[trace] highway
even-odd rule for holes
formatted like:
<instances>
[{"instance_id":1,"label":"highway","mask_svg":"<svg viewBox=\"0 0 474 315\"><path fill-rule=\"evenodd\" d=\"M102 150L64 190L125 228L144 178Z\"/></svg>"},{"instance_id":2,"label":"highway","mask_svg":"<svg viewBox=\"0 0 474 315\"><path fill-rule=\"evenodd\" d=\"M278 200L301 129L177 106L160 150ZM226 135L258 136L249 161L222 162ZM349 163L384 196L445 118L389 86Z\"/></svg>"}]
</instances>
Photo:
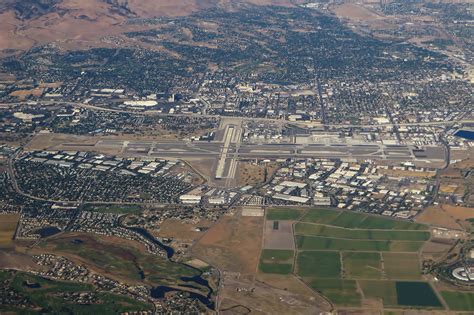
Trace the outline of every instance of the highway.
<instances>
[{"instance_id":1,"label":"highway","mask_svg":"<svg viewBox=\"0 0 474 315\"><path fill-rule=\"evenodd\" d=\"M446 121L433 121L425 122L403 123L363 124L331 124L315 122L306 122L302 121L296 122L291 122L286 120L261 117L260 118L248 117L231 117L234 119L244 121L254 121L269 122L277 124L290 124L308 127L351 128L382 127L405 126L441 126L455 124L465 124L474 123L474 119L466 119ZM154 110L148 110L142 111L110 108L97 106L78 102L54 101L42 101L36 103L47 105L61 104L81 108L92 110L113 112L122 113L147 115L166 116L198 117L217 118L225 118L221 115L197 114L173 114L165 113ZM18 105L28 105L29 102L15 102L13 103L0 103L0 107L6 107Z\"/></svg>"}]
</instances>

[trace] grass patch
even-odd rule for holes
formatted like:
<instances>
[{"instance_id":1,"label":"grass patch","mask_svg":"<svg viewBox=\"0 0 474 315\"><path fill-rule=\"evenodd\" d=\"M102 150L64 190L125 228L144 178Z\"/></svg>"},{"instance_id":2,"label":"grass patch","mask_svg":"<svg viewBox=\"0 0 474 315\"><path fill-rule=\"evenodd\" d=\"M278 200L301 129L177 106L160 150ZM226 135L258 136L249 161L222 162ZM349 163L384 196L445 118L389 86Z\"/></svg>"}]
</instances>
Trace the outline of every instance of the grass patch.
<instances>
[{"instance_id":1,"label":"grass patch","mask_svg":"<svg viewBox=\"0 0 474 315\"><path fill-rule=\"evenodd\" d=\"M268 262L268 261L282 263L290 261L293 261L294 255L294 251L292 250L280 250L268 249L264 249L262 252L261 256L261 260Z\"/></svg>"},{"instance_id":2,"label":"grass patch","mask_svg":"<svg viewBox=\"0 0 474 315\"><path fill-rule=\"evenodd\" d=\"M288 274L292 273L293 269L294 251L290 250L276 250L264 249L261 254L259 266L259 270L264 273L281 274Z\"/></svg>"},{"instance_id":3,"label":"grass patch","mask_svg":"<svg viewBox=\"0 0 474 315\"><path fill-rule=\"evenodd\" d=\"M331 279L315 279L307 281L307 282L313 289L321 293L329 299L336 305L349 306L359 306L361 301L361 297L357 290L357 283L353 280Z\"/></svg>"},{"instance_id":4,"label":"grass patch","mask_svg":"<svg viewBox=\"0 0 474 315\"><path fill-rule=\"evenodd\" d=\"M279 274L291 274L293 269L293 265L291 264L278 264L266 263L260 262L259 267L260 271L264 273Z\"/></svg>"},{"instance_id":5,"label":"grass patch","mask_svg":"<svg viewBox=\"0 0 474 315\"><path fill-rule=\"evenodd\" d=\"M330 250L353 251L398 251L415 252L419 250L423 244L423 242L394 241L384 240L360 240L342 239L311 236L306 236L296 235L296 242L298 249L307 250Z\"/></svg>"},{"instance_id":6,"label":"grass patch","mask_svg":"<svg viewBox=\"0 0 474 315\"><path fill-rule=\"evenodd\" d=\"M65 301L64 299L56 295L57 293L74 292L92 292L96 289L90 284L85 284L45 279L41 277L21 272L17 272L13 277L12 281L8 285L22 295L28 298L33 304L42 309L43 313L62 314L116 314L126 312L132 312L150 310L152 309L151 305L136 301L128 297L124 296L107 293L99 293L99 299L97 304L87 305L80 305ZM0 310L14 309L16 305L1 305ZM24 284L27 282L39 285L39 288L30 288ZM26 310L22 309L20 313L29 313L33 310Z\"/></svg>"},{"instance_id":7,"label":"grass patch","mask_svg":"<svg viewBox=\"0 0 474 315\"><path fill-rule=\"evenodd\" d=\"M373 229L381 229L404 230L428 230L428 226L421 224L405 221L395 220L387 218L374 216L370 215L366 215L366 218L359 224L358 228Z\"/></svg>"},{"instance_id":8,"label":"grass patch","mask_svg":"<svg viewBox=\"0 0 474 315\"><path fill-rule=\"evenodd\" d=\"M266 214L267 220L295 220L299 219L302 213L302 210L297 209L293 208L272 208L268 209Z\"/></svg>"},{"instance_id":9,"label":"grass patch","mask_svg":"<svg viewBox=\"0 0 474 315\"><path fill-rule=\"evenodd\" d=\"M466 292L446 291L442 291L441 294L443 298L446 302L451 310L462 311L474 311L474 292Z\"/></svg>"},{"instance_id":10,"label":"grass patch","mask_svg":"<svg viewBox=\"0 0 474 315\"><path fill-rule=\"evenodd\" d=\"M116 245L99 241L89 237L63 237L65 238L51 239L46 241L39 245L47 248L52 251L60 254L65 253L80 257L87 264L125 278L136 281L141 279L141 270L145 273L146 281L155 286L157 285L176 284L182 276L190 277L198 275L199 271L184 265L171 262L164 258L141 252L137 249L124 245Z\"/></svg>"},{"instance_id":11,"label":"grass patch","mask_svg":"<svg viewBox=\"0 0 474 315\"><path fill-rule=\"evenodd\" d=\"M310 209L302 219L302 221L316 223L324 224L328 224L330 223L336 218L340 215L340 211L331 210L325 209Z\"/></svg>"},{"instance_id":12,"label":"grass patch","mask_svg":"<svg viewBox=\"0 0 474 315\"><path fill-rule=\"evenodd\" d=\"M420 279L421 275L420 265L419 258L417 254L404 253L383 253L382 255L384 262L384 269L386 274L388 278L393 279Z\"/></svg>"},{"instance_id":13,"label":"grass patch","mask_svg":"<svg viewBox=\"0 0 474 315\"><path fill-rule=\"evenodd\" d=\"M423 307L441 308L442 304L437 297L432 288L427 282L405 282L397 281L396 284L397 298L397 304L402 306Z\"/></svg>"},{"instance_id":14,"label":"grass patch","mask_svg":"<svg viewBox=\"0 0 474 315\"><path fill-rule=\"evenodd\" d=\"M393 307L398 305L398 301L396 285L396 281L389 281L359 280L358 282L363 292L365 297L369 298L373 298L382 300L384 306L389 307Z\"/></svg>"},{"instance_id":15,"label":"grass patch","mask_svg":"<svg viewBox=\"0 0 474 315\"><path fill-rule=\"evenodd\" d=\"M407 231L387 230L385 231L365 229L350 229L331 226L306 223L298 223L295 227L295 234L306 235L313 235L317 236L341 238L354 239L383 240L396 240L419 241L427 241L430 237L430 233L426 231Z\"/></svg>"},{"instance_id":16,"label":"grass patch","mask_svg":"<svg viewBox=\"0 0 474 315\"><path fill-rule=\"evenodd\" d=\"M381 260L380 253L353 252L346 252L342 254L343 260L343 264L346 277L351 278L379 279L380 279L382 275L381 270Z\"/></svg>"},{"instance_id":17,"label":"grass patch","mask_svg":"<svg viewBox=\"0 0 474 315\"><path fill-rule=\"evenodd\" d=\"M341 276L340 272L341 268L340 257L340 252L309 251L298 252L297 261L297 274L303 277L312 276L310 277L325 278L338 278Z\"/></svg>"}]
</instances>

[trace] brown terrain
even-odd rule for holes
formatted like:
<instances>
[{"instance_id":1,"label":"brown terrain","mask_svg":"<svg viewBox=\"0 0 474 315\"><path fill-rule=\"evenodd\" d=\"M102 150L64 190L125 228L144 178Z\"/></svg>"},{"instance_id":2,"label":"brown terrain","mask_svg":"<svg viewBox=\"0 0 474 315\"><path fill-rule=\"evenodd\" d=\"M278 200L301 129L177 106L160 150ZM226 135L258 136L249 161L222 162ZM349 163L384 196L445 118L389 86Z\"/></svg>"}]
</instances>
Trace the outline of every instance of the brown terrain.
<instances>
[{"instance_id":1,"label":"brown terrain","mask_svg":"<svg viewBox=\"0 0 474 315\"><path fill-rule=\"evenodd\" d=\"M219 268L221 275L221 281L217 306L222 314L250 313L265 314L316 314L320 311L327 311L332 308L328 303L294 276L262 274L258 272L258 264L264 236L264 216L244 216L239 210L235 214L222 217L198 242L193 248L193 255Z\"/></svg>"},{"instance_id":2,"label":"brown terrain","mask_svg":"<svg viewBox=\"0 0 474 315\"><path fill-rule=\"evenodd\" d=\"M185 16L201 10L219 6L225 9L231 10L243 4L260 5L276 5L289 6L302 1L280 0L179 0L172 1L164 0L28 0L0 0L0 53L7 54L28 49L39 44L54 43L64 49L87 49L93 47L113 47L118 44L110 40L110 36L117 36L126 32L149 29L149 27L123 23L130 18L148 18L166 16ZM120 42L121 47L128 43ZM132 40L128 44L133 44Z\"/></svg>"}]
</instances>

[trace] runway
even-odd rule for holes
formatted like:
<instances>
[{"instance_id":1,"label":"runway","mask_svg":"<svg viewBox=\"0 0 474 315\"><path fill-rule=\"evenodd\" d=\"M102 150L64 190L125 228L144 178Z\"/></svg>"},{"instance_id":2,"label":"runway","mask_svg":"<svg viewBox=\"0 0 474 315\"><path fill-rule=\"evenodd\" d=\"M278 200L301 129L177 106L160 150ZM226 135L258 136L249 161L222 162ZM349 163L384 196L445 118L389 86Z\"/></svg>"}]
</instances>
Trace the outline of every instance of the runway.
<instances>
[{"instance_id":1,"label":"runway","mask_svg":"<svg viewBox=\"0 0 474 315\"><path fill-rule=\"evenodd\" d=\"M115 147L120 150L122 154L134 156L145 156L161 158L172 158L176 159L193 157L200 158L217 158L219 162L216 168L216 173L222 178L226 177L226 165L228 160L237 159L260 159L303 158L342 158L404 160L425 160L442 161L444 157L444 151L442 147L429 147L420 149L404 145L391 146L380 144L355 145L345 144L325 144L321 143L305 145L297 144L248 144L235 142L239 130L229 126L222 141L207 142L201 141L187 142L177 141L167 142L102 140L97 142L95 146L98 149Z\"/></svg>"}]
</instances>

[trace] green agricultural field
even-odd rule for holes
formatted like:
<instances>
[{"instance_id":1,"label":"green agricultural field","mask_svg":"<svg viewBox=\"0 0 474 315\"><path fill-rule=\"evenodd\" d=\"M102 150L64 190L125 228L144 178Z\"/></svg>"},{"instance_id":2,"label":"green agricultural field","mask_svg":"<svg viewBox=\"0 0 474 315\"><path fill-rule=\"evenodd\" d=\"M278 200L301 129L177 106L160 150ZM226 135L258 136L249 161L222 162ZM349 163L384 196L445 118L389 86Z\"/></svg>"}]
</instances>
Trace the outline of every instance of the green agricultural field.
<instances>
[{"instance_id":1,"label":"green agricultural field","mask_svg":"<svg viewBox=\"0 0 474 315\"><path fill-rule=\"evenodd\" d=\"M423 308L441 308L442 305L429 283L425 282L411 282L397 281L395 285L396 285L397 297L397 304L401 306L407 306Z\"/></svg>"},{"instance_id":2,"label":"green agricultural field","mask_svg":"<svg viewBox=\"0 0 474 315\"><path fill-rule=\"evenodd\" d=\"M387 230L352 229L343 228L331 226L308 223L297 223L295 227L295 234L300 235L310 235L328 237L352 239L384 240L396 240L419 241L425 241L430 239L430 233L426 231L409 231Z\"/></svg>"},{"instance_id":3,"label":"green agricultural field","mask_svg":"<svg viewBox=\"0 0 474 315\"><path fill-rule=\"evenodd\" d=\"M331 225L347 228L355 228L359 227L362 222L366 219L367 215L359 213L353 212L344 211L335 219L331 222Z\"/></svg>"},{"instance_id":4,"label":"green agricultural field","mask_svg":"<svg viewBox=\"0 0 474 315\"><path fill-rule=\"evenodd\" d=\"M56 294L68 292L92 292L96 290L91 284L83 284L61 281L49 280L33 275L21 272L11 275L11 280L7 285L29 299L35 305L42 309L47 313L58 314L64 314L68 313L73 314L116 314L126 312L131 312L151 310L152 306L132 299L124 296L106 293L99 293L99 303L90 305L81 305L65 302L63 298L56 296ZM0 305L0 311L7 310L20 311L20 313L29 313L28 311L16 309L16 305ZM26 282L37 284L39 288L30 288L25 285Z\"/></svg>"},{"instance_id":5,"label":"green agricultural field","mask_svg":"<svg viewBox=\"0 0 474 315\"><path fill-rule=\"evenodd\" d=\"M415 253L382 253L382 257L384 261L384 269L387 277L391 279L420 279L421 275L419 255Z\"/></svg>"},{"instance_id":6,"label":"green agricultural field","mask_svg":"<svg viewBox=\"0 0 474 315\"><path fill-rule=\"evenodd\" d=\"M358 282L366 298L371 298L380 299L383 301L383 305L387 307L394 307L398 305L397 291L396 286L396 281L389 281L381 280L383 281L367 280L359 280Z\"/></svg>"},{"instance_id":7,"label":"green agricultural field","mask_svg":"<svg viewBox=\"0 0 474 315\"><path fill-rule=\"evenodd\" d=\"M297 275L304 277L329 278L339 278L341 275L341 271L340 252L310 251L303 251L298 253L296 265L297 265Z\"/></svg>"},{"instance_id":8,"label":"green agricultural field","mask_svg":"<svg viewBox=\"0 0 474 315\"><path fill-rule=\"evenodd\" d=\"M382 241L368 240L357 240L343 239L309 236L304 236L298 235L296 238L297 248L303 250L330 250L353 251L396 251L415 252L419 250L423 244L423 242L393 241L386 240Z\"/></svg>"},{"instance_id":9,"label":"green agricultural field","mask_svg":"<svg viewBox=\"0 0 474 315\"><path fill-rule=\"evenodd\" d=\"M276 250L264 249L261 254L259 266L259 270L264 273L285 274L290 274L293 269L294 251L290 250Z\"/></svg>"},{"instance_id":10,"label":"green agricultural field","mask_svg":"<svg viewBox=\"0 0 474 315\"><path fill-rule=\"evenodd\" d=\"M266 263L260 262L259 266L259 270L263 273L280 274L288 274L292 273L293 269L293 265L292 264L288 264L276 263L278 264Z\"/></svg>"},{"instance_id":11,"label":"green agricultural field","mask_svg":"<svg viewBox=\"0 0 474 315\"><path fill-rule=\"evenodd\" d=\"M308 281L308 284L315 290L321 293L332 301L335 305L350 306L359 306L361 302L361 297L357 290L357 286L356 281L352 280L332 279L314 279Z\"/></svg>"},{"instance_id":12,"label":"green agricultural field","mask_svg":"<svg viewBox=\"0 0 474 315\"><path fill-rule=\"evenodd\" d=\"M377 216L368 215L361 223L357 228L366 229L371 229L404 230L428 230L428 226L421 224L405 221L396 220L388 218Z\"/></svg>"},{"instance_id":13,"label":"green agricultural field","mask_svg":"<svg viewBox=\"0 0 474 315\"><path fill-rule=\"evenodd\" d=\"M283 250L263 249L261 255L261 260L265 261L266 262L277 262L279 263L292 262L294 257L294 251L292 250Z\"/></svg>"},{"instance_id":14,"label":"green agricultural field","mask_svg":"<svg viewBox=\"0 0 474 315\"><path fill-rule=\"evenodd\" d=\"M404 221L395 220L390 218L380 217L363 213L352 212L326 209L310 209L301 221L330 225L347 228L369 229L392 230L428 230L427 226L421 224Z\"/></svg>"},{"instance_id":15,"label":"green agricultural field","mask_svg":"<svg viewBox=\"0 0 474 315\"><path fill-rule=\"evenodd\" d=\"M470 311L474 312L474 292L464 292L446 291L442 291L441 294L443 298L446 302L451 310L462 311Z\"/></svg>"},{"instance_id":16,"label":"green agricultural field","mask_svg":"<svg viewBox=\"0 0 474 315\"><path fill-rule=\"evenodd\" d=\"M341 212L339 211L323 209L310 209L305 215L302 219L302 221L315 223L326 224L330 224L333 220L339 216Z\"/></svg>"},{"instance_id":17,"label":"green agricultural field","mask_svg":"<svg viewBox=\"0 0 474 315\"><path fill-rule=\"evenodd\" d=\"M376 279L380 279L382 275L381 257L379 253L357 252L344 252L342 256L343 260L343 266L345 274L345 277L349 278Z\"/></svg>"},{"instance_id":18,"label":"green agricultural field","mask_svg":"<svg viewBox=\"0 0 474 315\"><path fill-rule=\"evenodd\" d=\"M267 220L295 220L299 219L303 212L304 211L299 209L293 208L269 208L266 215Z\"/></svg>"}]
</instances>

